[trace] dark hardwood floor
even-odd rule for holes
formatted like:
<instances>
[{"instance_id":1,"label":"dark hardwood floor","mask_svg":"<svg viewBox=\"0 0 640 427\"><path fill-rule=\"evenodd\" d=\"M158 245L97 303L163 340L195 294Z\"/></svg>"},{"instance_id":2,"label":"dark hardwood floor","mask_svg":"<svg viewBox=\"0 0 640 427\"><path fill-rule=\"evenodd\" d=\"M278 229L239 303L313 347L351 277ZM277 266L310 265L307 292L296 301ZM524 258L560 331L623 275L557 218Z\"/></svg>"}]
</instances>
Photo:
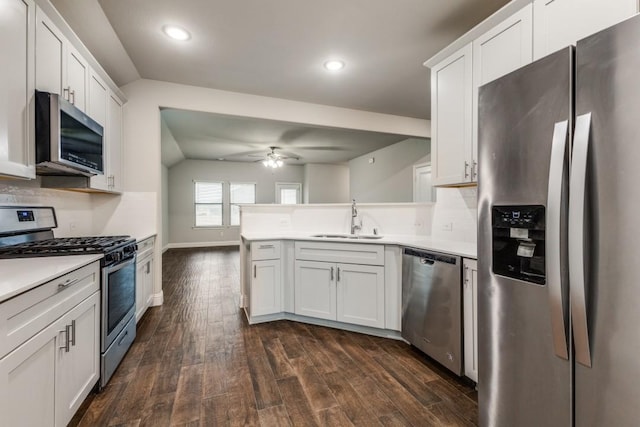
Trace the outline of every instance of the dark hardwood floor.
<instances>
[{"instance_id":1,"label":"dark hardwood floor","mask_svg":"<svg viewBox=\"0 0 640 427\"><path fill-rule=\"evenodd\" d=\"M90 426L178 426L254 425L269 426L306 425L355 426L468 426L477 424L477 396L472 388L411 347L401 342L321 327L286 321L250 326L239 308L239 252L235 248L170 250L163 255L163 285L165 302L163 306L150 309L139 324L136 340L103 393L89 395L71 425Z\"/></svg>"}]
</instances>

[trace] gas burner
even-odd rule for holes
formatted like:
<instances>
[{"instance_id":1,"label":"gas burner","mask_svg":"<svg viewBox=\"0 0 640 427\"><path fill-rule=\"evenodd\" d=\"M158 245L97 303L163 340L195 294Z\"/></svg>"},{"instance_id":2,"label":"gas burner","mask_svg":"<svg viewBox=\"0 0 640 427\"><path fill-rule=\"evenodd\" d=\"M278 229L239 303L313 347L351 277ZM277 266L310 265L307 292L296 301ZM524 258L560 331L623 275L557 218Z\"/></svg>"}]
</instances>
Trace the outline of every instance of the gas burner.
<instances>
[{"instance_id":1,"label":"gas burner","mask_svg":"<svg viewBox=\"0 0 640 427\"><path fill-rule=\"evenodd\" d=\"M96 237L86 237L54 238L29 242L0 247L0 258L28 257L45 256L56 256L65 255L84 254L107 253L120 246L133 243L135 241L129 236L100 236Z\"/></svg>"}]
</instances>

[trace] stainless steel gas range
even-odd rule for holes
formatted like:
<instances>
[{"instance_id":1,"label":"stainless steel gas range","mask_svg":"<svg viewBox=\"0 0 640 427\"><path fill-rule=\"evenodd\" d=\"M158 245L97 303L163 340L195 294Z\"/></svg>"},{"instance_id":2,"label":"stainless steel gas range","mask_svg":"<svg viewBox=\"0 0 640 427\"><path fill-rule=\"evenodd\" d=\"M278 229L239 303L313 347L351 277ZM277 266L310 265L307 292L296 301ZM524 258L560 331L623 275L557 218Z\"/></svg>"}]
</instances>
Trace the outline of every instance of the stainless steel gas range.
<instances>
[{"instance_id":1,"label":"stainless steel gas range","mask_svg":"<svg viewBox=\"0 0 640 427\"><path fill-rule=\"evenodd\" d=\"M135 240L129 236L110 236L88 237L54 238L53 230L58 225L53 207L32 207L0 206L0 258L16 258L89 254L104 254L101 263L101 365L100 388L103 388L111 377L135 338L136 332L135 313L136 273L135 268L137 246Z\"/></svg>"}]
</instances>

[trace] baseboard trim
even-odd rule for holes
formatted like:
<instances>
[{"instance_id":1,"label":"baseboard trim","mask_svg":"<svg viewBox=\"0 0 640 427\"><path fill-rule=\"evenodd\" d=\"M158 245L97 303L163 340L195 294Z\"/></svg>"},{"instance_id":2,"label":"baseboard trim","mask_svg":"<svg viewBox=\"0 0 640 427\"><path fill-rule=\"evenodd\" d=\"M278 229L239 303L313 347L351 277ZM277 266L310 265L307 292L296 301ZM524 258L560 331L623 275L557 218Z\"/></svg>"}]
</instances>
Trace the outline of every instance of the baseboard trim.
<instances>
[{"instance_id":1,"label":"baseboard trim","mask_svg":"<svg viewBox=\"0 0 640 427\"><path fill-rule=\"evenodd\" d=\"M186 248L209 247L234 246L239 246L241 242L237 241L215 241L213 242L195 242L173 243L169 243L167 246L168 249L179 248Z\"/></svg>"},{"instance_id":2,"label":"baseboard trim","mask_svg":"<svg viewBox=\"0 0 640 427\"><path fill-rule=\"evenodd\" d=\"M162 253L166 252L169 248L170 250L170 247L168 243L167 245L165 245L162 249Z\"/></svg>"},{"instance_id":3,"label":"baseboard trim","mask_svg":"<svg viewBox=\"0 0 640 427\"><path fill-rule=\"evenodd\" d=\"M161 289L161 291L152 295L152 299L151 306L161 306L163 303L163 292Z\"/></svg>"}]
</instances>

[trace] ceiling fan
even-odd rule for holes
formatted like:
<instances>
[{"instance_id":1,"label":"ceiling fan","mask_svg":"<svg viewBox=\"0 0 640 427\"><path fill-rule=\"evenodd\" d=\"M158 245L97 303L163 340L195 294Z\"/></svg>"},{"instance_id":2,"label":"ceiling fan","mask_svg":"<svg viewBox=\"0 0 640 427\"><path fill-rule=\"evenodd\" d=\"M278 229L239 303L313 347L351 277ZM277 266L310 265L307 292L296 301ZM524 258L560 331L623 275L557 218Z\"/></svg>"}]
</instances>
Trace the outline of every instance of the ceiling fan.
<instances>
[{"instance_id":1,"label":"ceiling fan","mask_svg":"<svg viewBox=\"0 0 640 427\"><path fill-rule=\"evenodd\" d=\"M283 160L292 159L299 160L299 157L295 156L287 156L274 152L280 147L272 146L268 148L271 150L271 151L265 155L263 160L256 160L262 162L265 167L269 167L274 168L282 167L284 164ZM249 155L251 156L262 157L262 155Z\"/></svg>"}]
</instances>

